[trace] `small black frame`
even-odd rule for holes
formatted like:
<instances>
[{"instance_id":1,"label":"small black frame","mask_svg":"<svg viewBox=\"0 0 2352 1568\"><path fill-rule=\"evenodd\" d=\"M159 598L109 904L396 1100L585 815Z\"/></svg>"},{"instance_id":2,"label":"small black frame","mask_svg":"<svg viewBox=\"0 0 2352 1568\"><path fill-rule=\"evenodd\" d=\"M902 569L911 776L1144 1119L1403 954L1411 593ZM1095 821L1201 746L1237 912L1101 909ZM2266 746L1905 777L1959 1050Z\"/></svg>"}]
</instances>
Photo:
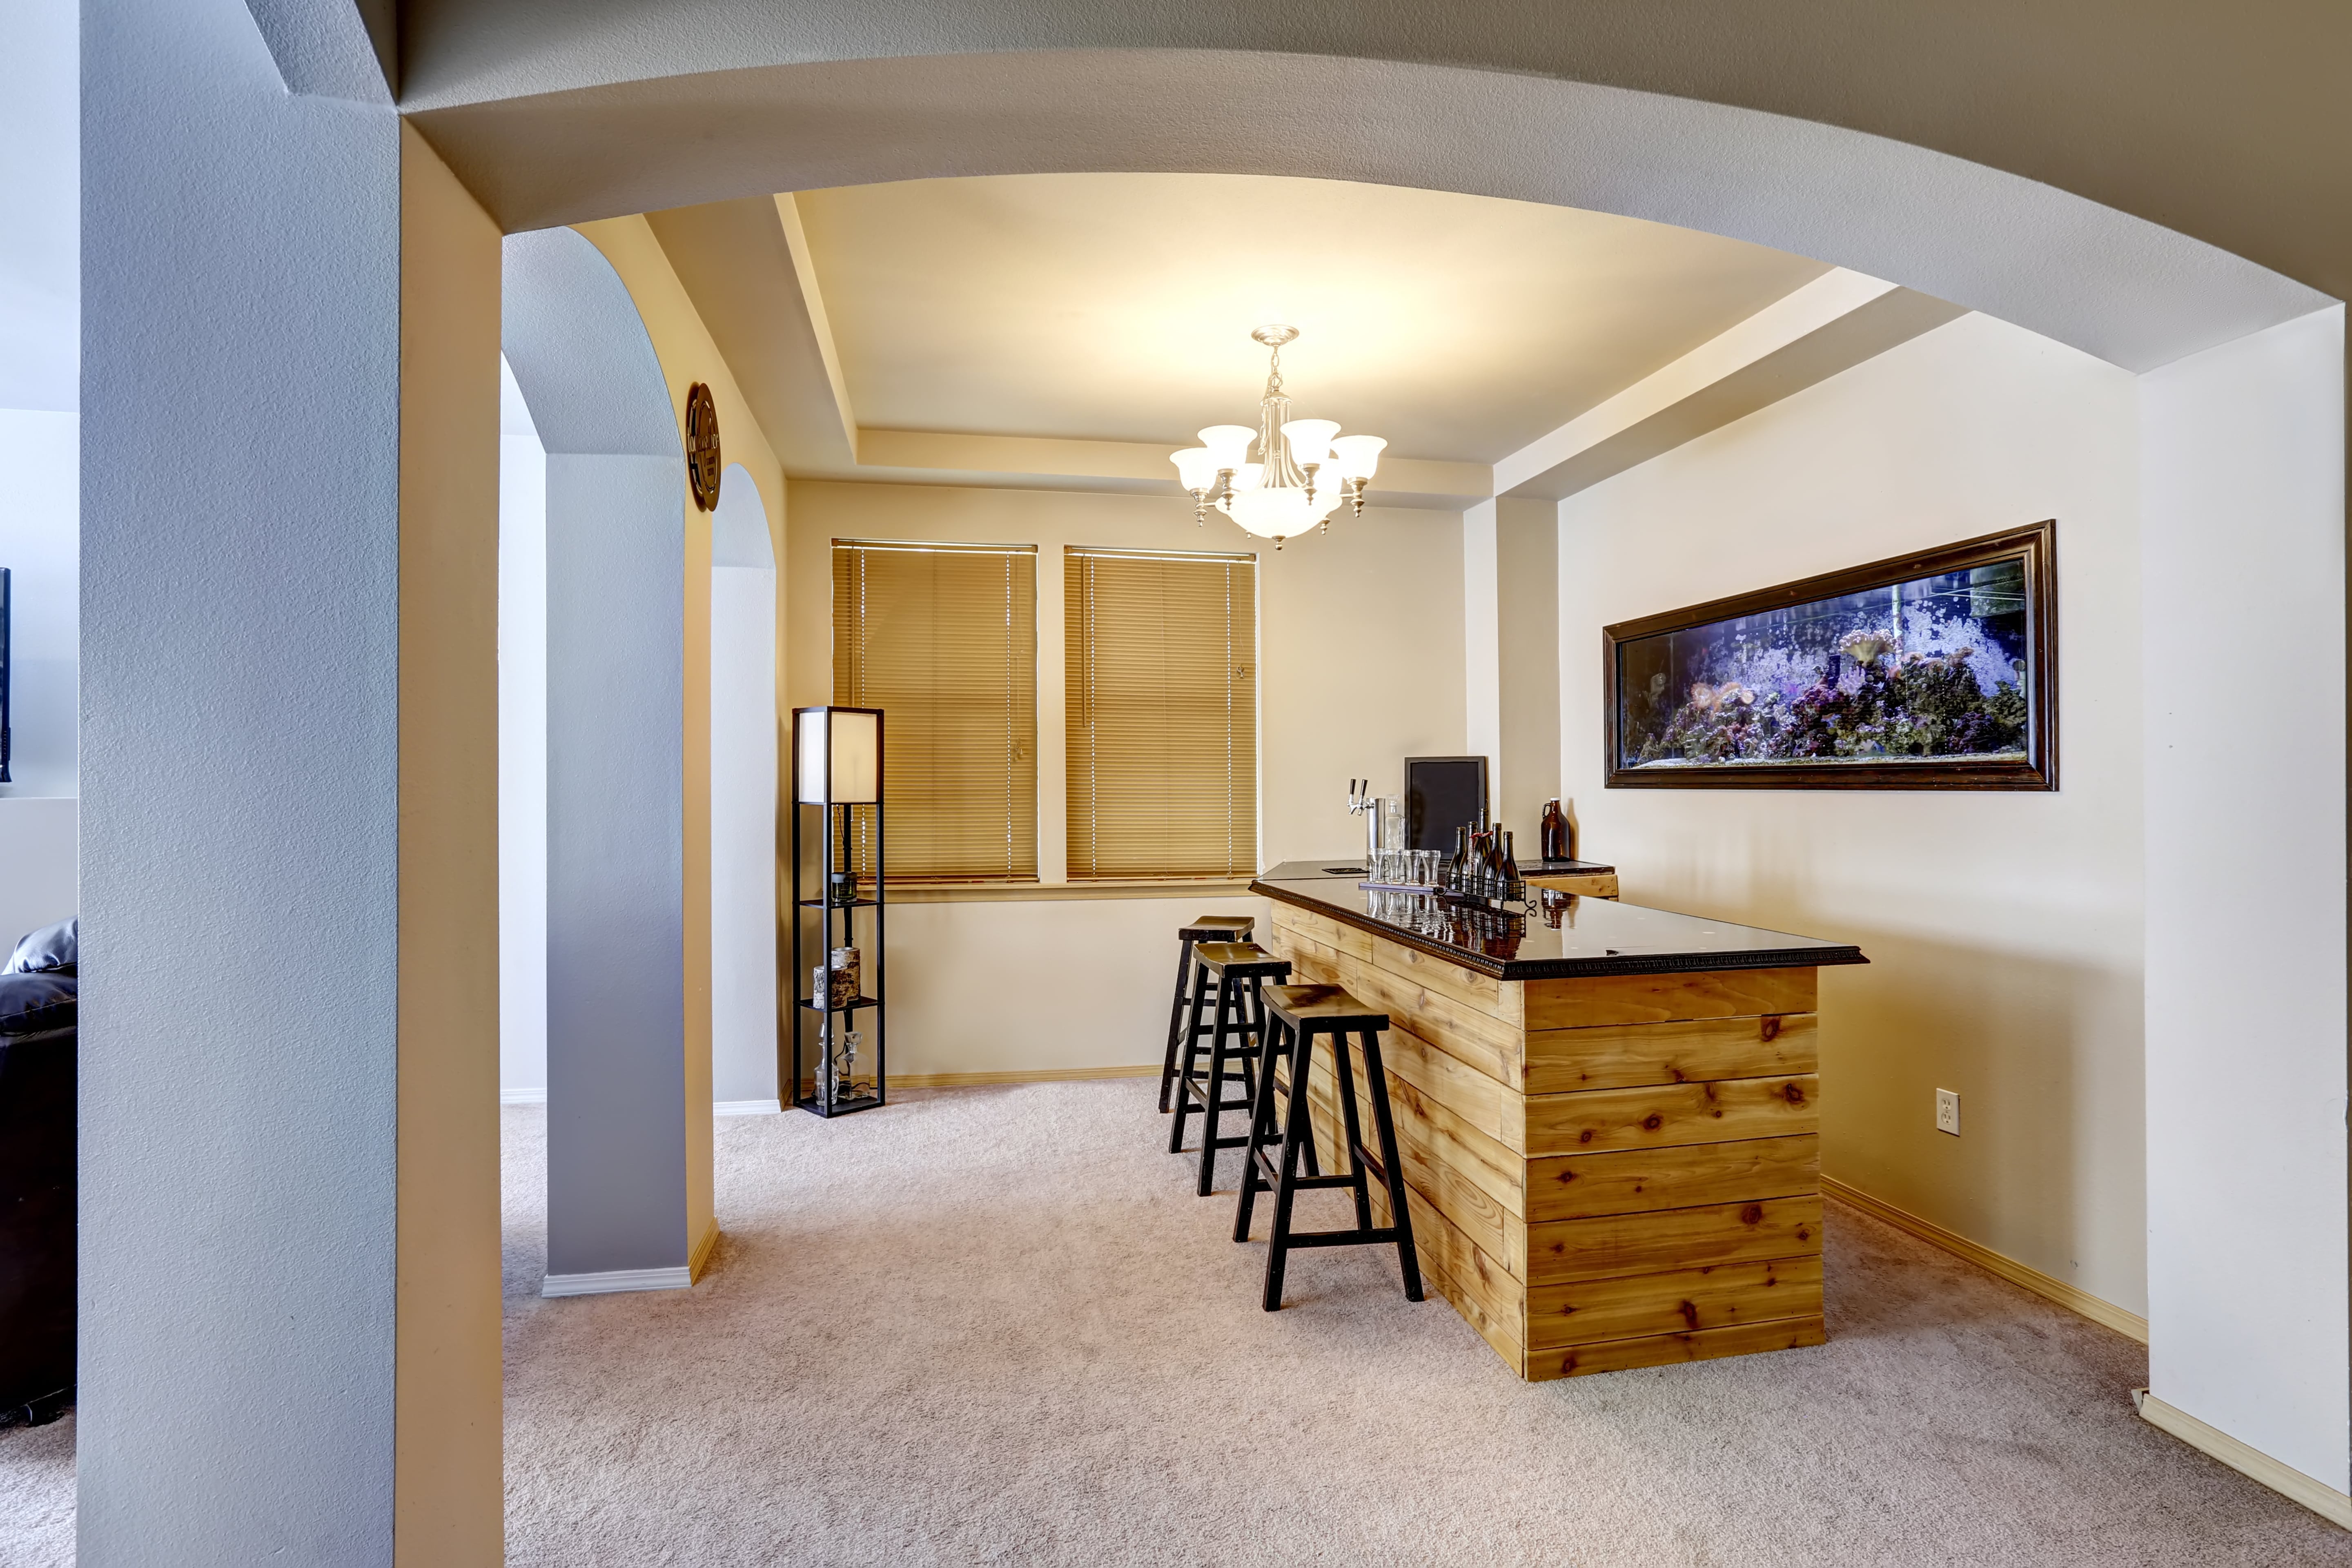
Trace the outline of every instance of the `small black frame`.
<instances>
[{"instance_id":1,"label":"small black frame","mask_svg":"<svg viewBox=\"0 0 2352 1568\"><path fill-rule=\"evenodd\" d=\"M886 809L881 801L887 776L883 710L833 705L793 709L786 794L792 811L791 853L793 900L791 926L790 1047L788 1062L780 1047L780 1080L788 1102L826 1119L887 1104L885 929L887 910ZM831 767L825 769L826 801L811 804L799 800L803 726L834 710L872 713L877 723L877 802L833 803ZM824 1070L803 1079L803 1024L817 1025L816 1063L822 1068L836 1016L849 1021L861 1010L870 1010L875 1068L873 1094L835 1100ZM811 971L803 957L803 928L810 911L816 915L819 953L828 953L836 945L854 945L859 910L870 910L871 938L870 990L842 1009L833 1008L829 994L802 996ZM861 805L873 815L874 846L871 895L845 905L832 902L833 873L837 869L835 846L846 843L853 812ZM811 809L822 813L816 898L803 898L803 817ZM837 915L841 941L833 938Z\"/></svg>"},{"instance_id":2,"label":"small black frame","mask_svg":"<svg viewBox=\"0 0 2352 1568\"><path fill-rule=\"evenodd\" d=\"M1425 795L1427 784L1452 773L1456 778L1475 773L1477 799L1476 815L1470 826L1484 827L1488 822L1491 799L1486 756L1407 757L1404 761L1404 807L1408 849L1450 852L1455 846L1443 837L1444 828L1454 824L1426 822Z\"/></svg>"},{"instance_id":3,"label":"small black frame","mask_svg":"<svg viewBox=\"0 0 2352 1568\"><path fill-rule=\"evenodd\" d=\"M1682 788L2054 791L2058 787L2056 523L2046 521L1607 626L1602 629L1602 734L1608 788ZM2011 558L2021 559L2026 587L2028 754L2023 760L1953 759L1894 762L1808 761L1638 768L1625 765L1621 651L1627 644L1664 634L1964 570Z\"/></svg>"}]
</instances>

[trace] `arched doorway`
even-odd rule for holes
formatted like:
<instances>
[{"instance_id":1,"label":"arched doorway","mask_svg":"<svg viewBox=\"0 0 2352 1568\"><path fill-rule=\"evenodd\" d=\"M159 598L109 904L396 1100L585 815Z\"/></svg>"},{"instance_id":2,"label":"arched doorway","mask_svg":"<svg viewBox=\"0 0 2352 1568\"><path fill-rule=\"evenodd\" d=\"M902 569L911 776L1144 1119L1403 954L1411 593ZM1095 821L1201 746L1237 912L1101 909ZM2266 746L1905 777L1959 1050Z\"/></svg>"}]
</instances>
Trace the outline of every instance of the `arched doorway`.
<instances>
[{"instance_id":1,"label":"arched doorway","mask_svg":"<svg viewBox=\"0 0 2352 1568\"><path fill-rule=\"evenodd\" d=\"M412 1039L385 1021L438 892L472 889L446 867L394 865L425 833L394 748L434 672L388 674L387 649L447 628L389 612L405 528L406 463L433 461L428 421L397 422L410 341L455 340L487 408L495 335L420 289L403 315L404 264L444 261L469 288L496 274L496 247L438 237L404 200L404 137L373 46L353 9L243 5L141 5L89 40L85 258L94 328L84 349L87 434L121 458L85 497L89 753L84 908L110 942L90 982L107 1075L86 1121L85 1233L100 1240L89 1288L118 1308L87 1339L91 1550L176 1537L194 1562L250 1555L254 1521L306 1549L430 1524L436 1495L497 1496L480 1461L440 1471L405 1447L449 1403L409 1372L483 1326L442 1326L395 1267L394 1237L440 1217L409 1177L447 1152L405 1141L446 1106L409 1088ZM416 16L411 110L462 178L434 188L476 228L515 228L837 181L1036 168L1175 167L1336 175L1561 201L1707 227L1854 266L2146 367L2327 305L2214 251L2019 176L1771 114L1558 80L1540 59L1473 71L1370 58L1422 46L1352 38L1358 59L1274 52L1338 40L1224 33L1169 11L1195 32L1163 50L1097 48L1134 17L1114 5L1023 38L949 38L936 47L1004 52L726 71L736 28L603 29L601 47L678 50L625 68L446 50ZM2221 1376L2311 1415L2343 1453L2343 1128L2281 1131L2282 1110L2340 1108L2344 1068L2340 721L2277 682L2321 760L2296 773L2189 757L2149 813L2151 950L2215 978L2210 992L2150 998L2150 1162L2204 1192L2179 1258L2255 1303L2298 1302L2294 1336L2272 1314L2186 1313L2184 1348L2246 1346ZM2278 668L2341 669L2341 316L2333 338L2289 365L2257 341L2223 365L2180 365L2149 391L2186 445L2147 454L2167 570L2150 574L2151 624L2195 617L2199 533L2222 517L2264 543L2247 577L2329 584L2327 614L2253 628ZM2336 423L2309 494L2250 487L2272 453L2231 450L2245 389ZM272 1390L221 1443L188 1446L175 1435L220 1417L226 1375ZM495 1319L488 1368L469 1358L449 1378L496 1425ZM2210 1100L2214 1041L2262 1106ZM2234 1220L2279 1214L2282 1194L2304 1206L2309 1244ZM2162 328L2152 350L2090 332L2084 320ZM183 402L263 408L267 419L183 419ZM184 1357L192 1336L244 1352L226 1371ZM200 1007L226 979L257 1000L247 1016ZM223 311L260 277L278 280L265 310ZM1861 79L1877 61L1826 42L1818 56ZM459 625L456 654L487 666L495 646ZM208 1160L225 1140L271 1151L267 1163ZM834 52L877 55L907 43L847 37ZM562 198L541 177L556 164L584 181ZM334 464L286 464L287 450L338 453ZM191 798L206 811L200 842L183 832ZM1651 44L1664 67L1683 52L1678 33ZM2318 1291L2273 1275L2308 1266ZM287 41L275 67L254 32ZM225 969L220 929L245 938Z\"/></svg>"}]
</instances>

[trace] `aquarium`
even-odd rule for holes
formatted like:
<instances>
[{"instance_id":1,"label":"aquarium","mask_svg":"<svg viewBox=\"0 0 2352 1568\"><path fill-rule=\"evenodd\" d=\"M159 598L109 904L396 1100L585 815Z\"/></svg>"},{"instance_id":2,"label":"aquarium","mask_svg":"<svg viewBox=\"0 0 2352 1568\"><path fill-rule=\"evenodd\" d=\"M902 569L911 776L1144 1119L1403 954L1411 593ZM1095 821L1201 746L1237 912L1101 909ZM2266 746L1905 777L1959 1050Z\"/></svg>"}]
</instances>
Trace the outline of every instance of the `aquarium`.
<instances>
[{"instance_id":1,"label":"aquarium","mask_svg":"<svg viewBox=\"0 0 2352 1568\"><path fill-rule=\"evenodd\" d=\"M2054 645L2054 523L2045 523L1606 628L1610 785L1740 785L1748 787L2053 788L2055 783Z\"/></svg>"}]
</instances>

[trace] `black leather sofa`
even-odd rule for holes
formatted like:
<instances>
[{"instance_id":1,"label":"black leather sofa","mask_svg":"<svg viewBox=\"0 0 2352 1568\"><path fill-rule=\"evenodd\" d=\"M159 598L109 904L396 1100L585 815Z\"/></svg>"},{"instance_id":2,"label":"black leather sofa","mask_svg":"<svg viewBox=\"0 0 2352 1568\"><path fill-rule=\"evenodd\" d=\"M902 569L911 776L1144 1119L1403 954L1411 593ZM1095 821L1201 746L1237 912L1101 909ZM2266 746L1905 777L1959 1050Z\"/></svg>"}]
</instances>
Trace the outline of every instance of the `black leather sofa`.
<instances>
[{"instance_id":1,"label":"black leather sofa","mask_svg":"<svg viewBox=\"0 0 2352 1568\"><path fill-rule=\"evenodd\" d=\"M0 1426L53 1420L71 1405L75 1374L78 922L68 921L32 933L20 942L0 977Z\"/></svg>"}]
</instances>

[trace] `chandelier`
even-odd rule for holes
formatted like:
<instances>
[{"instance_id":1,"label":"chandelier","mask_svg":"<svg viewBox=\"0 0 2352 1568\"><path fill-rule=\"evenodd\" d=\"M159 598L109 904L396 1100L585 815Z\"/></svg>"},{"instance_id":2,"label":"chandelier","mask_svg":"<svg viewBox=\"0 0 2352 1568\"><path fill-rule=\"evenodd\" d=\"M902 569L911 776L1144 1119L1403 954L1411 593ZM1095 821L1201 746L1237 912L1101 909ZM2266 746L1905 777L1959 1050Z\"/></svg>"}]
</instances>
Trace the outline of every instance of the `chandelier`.
<instances>
[{"instance_id":1,"label":"chandelier","mask_svg":"<svg viewBox=\"0 0 2352 1568\"><path fill-rule=\"evenodd\" d=\"M1328 533L1328 517L1345 500L1361 516L1365 490L1387 441L1375 436L1339 436L1339 425L1331 420L1289 418L1291 401L1284 391L1279 360L1281 348L1300 335L1294 326L1273 324L1255 328L1251 337L1270 349L1272 357L1256 429L1234 424L1210 426L1197 433L1203 445L1171 454L1182 487L1193 500L1199 524L1212 505L1252 534L1274 540L1276 546L1319 522ZM1253 443L1257 447L1259 461L1249 461Z\"/></svg>"}]
</instances>

